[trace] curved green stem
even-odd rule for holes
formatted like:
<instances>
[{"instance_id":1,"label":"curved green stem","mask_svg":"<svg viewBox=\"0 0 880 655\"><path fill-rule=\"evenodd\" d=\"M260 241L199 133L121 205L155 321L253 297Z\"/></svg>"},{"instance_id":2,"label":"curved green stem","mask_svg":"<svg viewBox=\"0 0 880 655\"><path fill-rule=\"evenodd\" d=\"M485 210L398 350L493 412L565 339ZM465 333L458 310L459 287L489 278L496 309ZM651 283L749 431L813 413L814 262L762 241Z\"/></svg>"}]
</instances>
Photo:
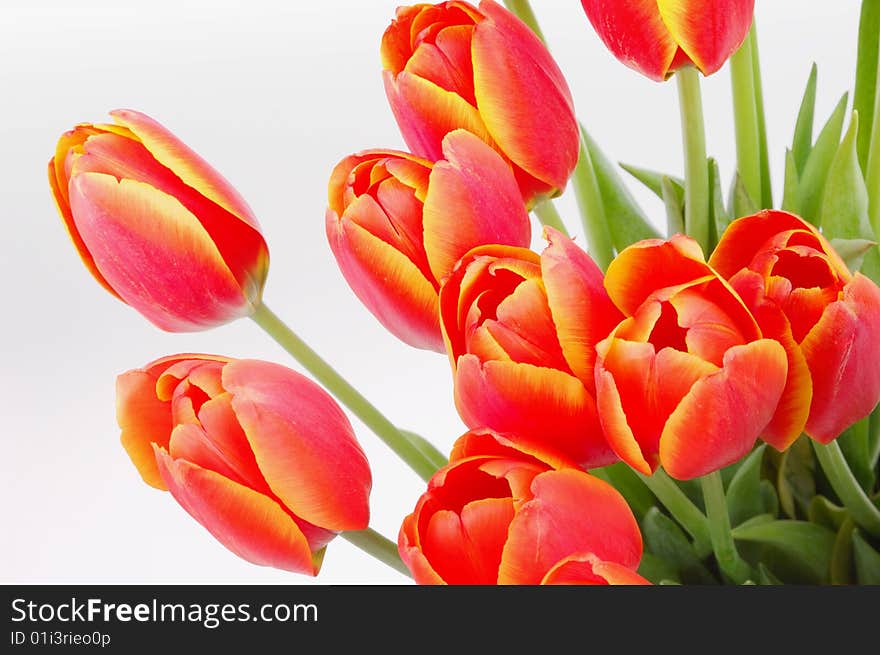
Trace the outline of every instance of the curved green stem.
<instances>
[{"instance_id":1,"label":"curved green stem","mask_svg":"<svg viewBox=\"0 0 880 655\"><path fill-rule=\"evenodd\" d=\"M728 578L737 584L742 584L750 578L751 570L748 564L740 557L735 545L731 530L731 526L720 472L716 471L700 478L707 514L713 550L719 567Z\"/></svg>"},{"instance_id":2,"label":"curved green stem","mask_svg":"<svg viewBox=\"0 0 880 655\"><path fill-rule=\"evenodd\" d=\"M854 522L875 537L880 537L880 511L865 493L852 473L836 440L826 445L813 441L813 446L820 464L835 492L850 514Z\"/></svg>"},{"instance_id":3,"label":"curved green stem","mask_svg":"<svg viewBox=\"0 0 880 655\"><path fill-rule=\"evenodd\" d=\"M437 469L421 450L396 427L268 308L265 304L260 304L256 309L251 318L306 369L313 377L350 410L423 479L428 481Z\"/></svg>"},{"instance_id":4,"label":"curved green stem","mask_svg":"<svg viewBox=\"0 0 880 655\"><path fill-rule=\"evenodd\" d=\"M561 217L552 200L548 199L538 204L534 207L533 211L543 225L552 227L566 236L570 236L568 231L565 226Z\"/></svg>"},{"instance_id":5,"label":"curved green stem","mask_svg":"<svg viewBox=\"0 0 880 655\"><path fill-rule=\"evenodd\" d=\"M406 576L411 577L411 573L400 558L396 544L371 528L360 531L347 531L340 533L340 536L365 552Z\"/></svg>"},{"instance_id":6,"label":"curved green stem","mask_svg":"<svg viewBox=\"0 0 880 655\"><path fill-rule=\"evenodd\" d=\"M737 160L737 169L749 196L756 207L762 202L761 159L759 129L753 64L750 32L745 42L730 59Z\"/></svg>"},{"instance_id":7,"label":"curved green stem","mask_svg":"<svg viewBox=\"0 0 880 655\"><path fill-rule=\"evenodd\" d=\"M696 68L689 66L681 69L674 75L677 79L685 160L685 225L686 233L697 241L706 253L709 245L709 186L705 131L699 75Z\"/></svg>"},{"instance_id":8,"label":"curved green stem","mask_svg":"<svg viewBox=\"0 0 880 655\"><path fill-rule=\"evenodd\" d=\"M711 537L706 517L673 480L663 470L658 470L652 475L638 474L640 478L680 525L691 535L695 552L702 559L712 551Z\"/></svg>"}]
</instances>

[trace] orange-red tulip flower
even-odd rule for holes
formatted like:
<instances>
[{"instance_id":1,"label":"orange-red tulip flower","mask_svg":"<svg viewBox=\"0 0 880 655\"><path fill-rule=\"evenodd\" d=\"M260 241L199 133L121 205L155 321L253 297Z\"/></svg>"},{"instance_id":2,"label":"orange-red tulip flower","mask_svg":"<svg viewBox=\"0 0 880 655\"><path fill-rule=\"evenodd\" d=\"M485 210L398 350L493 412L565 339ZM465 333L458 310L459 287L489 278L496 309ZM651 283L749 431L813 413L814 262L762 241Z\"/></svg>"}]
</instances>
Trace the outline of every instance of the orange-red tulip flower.
<instances>
[{"instance_id":1,"label":"orange-red tulip flower","mask_svg":"<svg viewBox=\"0 0 880 655\"><path fill-rule=\"evenodd\" d=\"M258 360L236 360L210 355L175 355L156 360L145 367L124 373L117 379L117 413L122 443L144 480L152 486L169 491L183 508L231 551L250 562L311 575L318 573L326 544L340 531L365 529L368 525L371 472L347 418L332 398L308 378L279 365Z\"/></svg>"},{"instance_id":2,"label":"orange-red tulip flower","mask_svg":"<svg viewBox=\"0 0 880 655\"><path fill-rule=\"evenodd\" d=\"M445 134L457 128L465 128L495 147L512 163L524 198L528 204L542 196L560 193L578 161L579 135L570 91L556 63L536 35L514 15L493 1L484 0L478 7L459 1L401 7L383 36L381 48L386 94L404 139L412 152L432 160L442 158L441 142Z\"/></svg>"},{"instance_id":3,"label":"orange-red tulip flower","mask_svg":"<svg viewBox=\"0 0 880 655\"><path fill-rule=\"evenodd\" d=\"M694 65L706 76L718 71L743 42L752 24L754 0L582 0L583 7L594 28L608 49L624 64L657 81L663 81L683 65Z\"/></svg>"},{"instance_id":4,"label":"orange-red tulip flower","mask_svg":"<svg viewBox=\"0 0 880 655\"><path fill-rule=\"evenodd\" d=\"M815 440L827 444L852 424L868 415L880 399L880 288L861 273L852 274L825 238L811 224L789 213L768 210L734 221L724 234L710 260L710 265L729 280L753 312L765 335L778 340L787 350L789 365L789 376L785 395L765 440L779 450L784 450L804 431Z\"/></svg>"},{"instance_id":5,"label":"orange-red tulip flower","mask_svg":"<svg viewBox=\"0 0 880 655\"><path fill-rule=\"evenodd\" d=\"M602 286L602 274L594 262L572 240L547 227L550 244L540 256L528 249L494 245L480 247L468 252L440 290L441 325L454 374L456 407L468 428L486 428L510 435L520 449L557 464L572 464L592 468L617 461L601 434L594 397L594 347L622 318Z\"/></svg>"},{"instance_id":6,"label":"orange-red tulip flower","mask_svg":"<svg viewBox=\"0 0 880 655\"><path fill-rule=\"evenodd\" d=\"M785 385L787 370L786 353L779 343L763 336L753 316L730 286L706 264L699 246L691 238L678 235L668 241L646 240L624 250L610 265L604 282L611 298L627 317L597 348L596 378L598 410L608 441L620 457L641 473L650 474L660 465L675 479L688 479L707 474L736 461L748 452L773 418Z\"/></svg>"},{"instance_id":7,"label":"orange-red tulip flower","mask_svg":"<svg viewBox=\"0 0 880 655\"><path fill-rule=\"evenodd\" d=\"M84 264L102 286L163 330L179 332L205 329L251 313L260 300L268 268L268 251L255 216L236 190L207 163L156 121L136 111L118 110L110 113L117 124L82 124L62 135L48 169L49 180L60 214Z\"/></svg>"},{"instance_id":8,"label":"orange-red tulip flower","mask_svg":"<svg viewBox=\"0 0 880 655\"><path fill-rule=\"evenodd\" d=\"M492 435L468 433L455 445L460 457L438 471L429 482L427 491L420 497L413 513L404 519L397 542L400 554L418 584L649 584L636 573L642 554L642 541L637 522L623 497L610 485L578 469L553 470L545 464L517 451L501 438L486 451L486 441L492 441ZM474 449L467 442L474 438L482 442Z\"/></svg>"},{"instance_id":9,"label":"orange-red tulip flower","mask_svg":"<svg viewBox=\"0 0 880 655\"><path fill-rule=\"evenodd\" d=\"M438 292L441 281L449 275L460 257L475 246L491 243L527 246L532 235L529 220L510 169L500 156L478 138L463 130L455 130L443 139L443 160L433 163L406 153L387 150L370 150L345 158L336 166L330 178L326 228L328 240L342 273L357 296L390 332L414 347L444 351L438 317Z\"/></svg>"}]
</instances>

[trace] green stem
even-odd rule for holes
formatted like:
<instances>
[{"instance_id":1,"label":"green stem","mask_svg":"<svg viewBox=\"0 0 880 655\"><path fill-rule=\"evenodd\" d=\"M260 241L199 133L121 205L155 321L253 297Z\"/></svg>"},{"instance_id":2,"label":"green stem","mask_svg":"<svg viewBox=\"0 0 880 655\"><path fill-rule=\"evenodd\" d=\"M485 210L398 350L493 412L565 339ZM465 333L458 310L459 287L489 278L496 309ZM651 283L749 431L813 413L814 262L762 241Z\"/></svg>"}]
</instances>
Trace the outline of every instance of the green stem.
<instances>
[{"instance_id":1,"label":"green stem","mask_svg":"<svg viewBox=\"0 0 880 655\"><path fill-rule=\"evenodd\" d=\"M696 553L702 559L712 551L711 537L706 517L673 480L663 471L658 469L653 475L638 474L640 478L680 525L690 534L694 541L693 545Z\"/></svg>"},{"instance_id":2,"label":"green stem","mask_svg":"<svg viewBox=\"0 0 880 655\"><path fill-rule=\"evenodd\" d=\"M713 550L719 567L724 574L736 584L742 584L750 578L751 570L749 566L740 556L736 548L732 534L730 521L720 472L716 471L700 478L707 514Z\"/></svg>"},{"instance_id":3,"label":"green stem","mask_svg":"<svg viewBox=\"0 0 880 655\"><path fill-rule=\"evenodd\" d=\"M855 85L853 101L853 109L859 113L861 129L858 138L857 147L860 166L865 172L869 155L869 143L872 139L872 126L877 122L875 116L878 111L875 95L878 79L878 57L880 57L880 0L862 0L859 28Z\"/></svg>"},{"instance_id":4,"label":"green stem","mask_svg":"<svg viewBox=\"0 0 880 655\"><path fill-rule=\"evenodd\" d=\"M767 140L765 108L756 23L753 18L752 26L748 37L751 47L753 75L758 132L759 151L760 155L761 187L761 206L765 208L773 207L772 181L770 174L769 154Z\"/></svg>"},{"instance_id":5,"label":"green stem","mask_svg":"<svg viewBox=\"0 0 880 655\"><path fill-rule=\"evenodd\" d=\"M708 247L709 237L709 187L705 132L699 74L696 68L688 66L681 69L675 75L677 79L685 160L685 227L687 234L696 240L705 251Z\"/></svg>"},{"instance_id":6,"label":"green stem","mask_svg":"<svg viewBox=\"0 0 880 655\"><path fill-rule=\"evenodd\" d=\"M836 440L826 445L813 441L813 446L820 464L832 487L839 498L849 512L854 522L875 537L880 537L880 511L865 493L852 473Z\"/></svg>"},{"instance_id":7,"label":"green stem","mask_svg":"<svg viewBox=\"0 0 880 655\"><path fill-rule=\"evenodd\" d=\"M406 576L411 577L411 574L399 556L397 545L393 542L371 528L360 531L347 531L340 533L340 536L365 552Z\"/></svg>"},{"instance_id":8,"label":"green stem","mask_svg":"<svg viewBox=\"0 0 880 655\"><path fill-rule=\"evenodd\" d=\"M875 239L880 239L880 121L874 116L867 153L867 162L865 170L865 180L869 198L869 216ZM877 83L874 105L880 108L880 83Z\"/></svg>"},{"instance_id":9,"label":"green stem","mask_svg":"<svg viewBox=\"0 0 880 655\"><path fill-rule=\"evenodd\" d=\"M737 159L737 169L747 192L756 207L762 204L761 162L759 128L754 79L754 70L752 58L751 31L750 35L730 60Z\"/></svg>"},{"instance_id":10,"label":"green stem","mask_svg":"<svg viewBox=\"0 0 880 655\"><path fill-rule=\"evenodd\" d=\"M251 318L306 369L313 377L350 410L423 479L429 480L436 469L428 458L399 430L268 308L265 304L261 304L256 309Z\"/></svg>"},{"instance_id":11,"label":"green stem","mask_svg":"<svg viewBox=\"0 0 880 655\"><path fill-rule=\"evenodd\" d=\"M592 161L582 137L579 157L572 180L576 200L580 211L582 223L589 247L590 254L600 268L605 271L614 257L614 250L604 208L604 205Z\"/></svg>"},{"instance_id":12,"label":"green stem","mask_svg":"<svg viewBox=\"0 0 880 655\"><path fill-rule=\"evenodd\" d=\"M503 0L506 8L519 17L539 38L543 43L545 39L534 12L530 4L529 0Z\"/></svg>"},{"instance_id":13,"label":"green stem","mask_svg":"<svg viewBox=\"0 0 880 655\"><path fill-rule=\"evenodd\" d=\"M554 228L566 236L570 236L568 231L565 226L561 217L552 200L548 199L536 205L533 211L543 225Z\"/></svg>"}]
</instances>

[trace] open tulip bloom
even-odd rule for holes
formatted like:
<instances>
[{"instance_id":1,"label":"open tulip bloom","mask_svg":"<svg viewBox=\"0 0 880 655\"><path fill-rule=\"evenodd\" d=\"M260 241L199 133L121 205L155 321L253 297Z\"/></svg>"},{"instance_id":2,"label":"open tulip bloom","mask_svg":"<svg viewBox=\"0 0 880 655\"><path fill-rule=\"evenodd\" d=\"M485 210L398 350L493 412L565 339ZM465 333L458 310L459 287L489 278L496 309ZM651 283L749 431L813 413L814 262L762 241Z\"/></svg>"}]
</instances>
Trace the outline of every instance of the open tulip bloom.
<instances>
[{"instance_id":1,"label":"open tulip bloom","mask_svg":"<svg viewBox=\"0 0 880 655\"><path fill-rule=\"evenodd\" d=\"M217 355L173 354L117 377L117 418L125 450L146 484L165 491L229 550L251 563L318 576L329 543L339 535L420 584L637 585L656 583L877 583L880 579L880 287L880 92L876 64L880 2L864 3L855 114L841 141L842 109L813 144L811 136L816 77L811 78L787 160L781 208L773 209L753 0L581 0L588 21L568 27L588 39L590 24L615 58L655 81L678 78L685 158L684 178L627 168L665 200L667 235L655 239L633 197L598 146L579 126L569 85L546 45L529 2L454 1L399 7L381 38L378 76L407 150L354 144L328 173L324 244L358 301L392 334L408 346L445 353L450 363L449 397L467 430L447 454L392 423L266 308L262 298L269 252L255 215L229 182L156 120L134 110L113 111L113 124L81 123L61 136L49 165L49 180L63 223L84 265L99 284L166 332L198 331L250 316L300 362L316 382L277 363ZM426 482L393 541L369 528L372 471L343 407L348 409ZM722 196L719 165L707 157L698 78L721 72L728 62L733 86L737 158L729 199ZM551 200L570 185L577 198L588 243L570 237Z\"/></svg>"}]
</instances>

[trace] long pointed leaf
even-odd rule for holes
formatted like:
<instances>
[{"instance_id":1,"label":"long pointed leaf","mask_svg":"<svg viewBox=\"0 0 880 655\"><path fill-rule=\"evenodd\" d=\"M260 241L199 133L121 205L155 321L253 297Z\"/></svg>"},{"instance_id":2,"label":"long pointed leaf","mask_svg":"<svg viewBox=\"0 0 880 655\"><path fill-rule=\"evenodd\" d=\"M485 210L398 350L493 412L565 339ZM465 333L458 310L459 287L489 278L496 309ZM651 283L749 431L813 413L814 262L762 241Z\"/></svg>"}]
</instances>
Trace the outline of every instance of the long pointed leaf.
<instances>
[{"instance_id":1,"label":"long pointed leaf","mask_svg":"<svg viewBox=\"0 0 880 655\"><path fill-rule=\"evenodd\" d=\"M771 547L781 555L779 563L784 563L790 574L807 583L818 584L826 583L829 578L831 557L836 536L835 533L819 525L804 521L780 520L766 523L743 525L732 531L735 540L762 544Z\"/></svg>"},{"instance_id":2,"label":"long pointed leaf","mask_svg":"<svg viewBox=\"0 0 880 655\"><path fill-rule=\"evenodd\" d=\"M800 174L802 174L812 148L812 137L815 109L817 81L817 65L813 63L798 114L791 150L793 154L796 170Z\"/></svg>"},{"instance_id":3,"label":"long pointed leaf","mask_svg":"<svg viewBox=\"0 0 880 655\"><path fill-rule=\"evenodd\" d=\"M858 157L861 170L866 169L871 131L877 111L875 106L876 89L878 77L878 54L880 54L880 7L880 0L863 0L860 19L854 98L854 110L858 111L864 128L858 139Z\"/></svg>"},{"instance_id":4,"label":"long pointed leaf","mask_svg":"<svg viewBox=\"0 0 880 655\"><path fill-rule=\"evenodd\" d=\"M838 149L844 121L848 99L848 94L843 95L817 138L804 166L800 179L798 198L798 205L802 217L818 225L820 218L821 203L827 176L834 156Z\"/></svg>"}]
</instances>

